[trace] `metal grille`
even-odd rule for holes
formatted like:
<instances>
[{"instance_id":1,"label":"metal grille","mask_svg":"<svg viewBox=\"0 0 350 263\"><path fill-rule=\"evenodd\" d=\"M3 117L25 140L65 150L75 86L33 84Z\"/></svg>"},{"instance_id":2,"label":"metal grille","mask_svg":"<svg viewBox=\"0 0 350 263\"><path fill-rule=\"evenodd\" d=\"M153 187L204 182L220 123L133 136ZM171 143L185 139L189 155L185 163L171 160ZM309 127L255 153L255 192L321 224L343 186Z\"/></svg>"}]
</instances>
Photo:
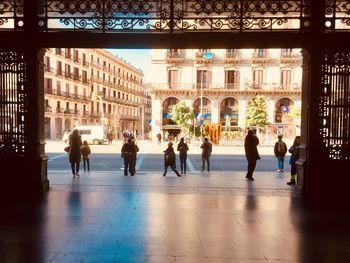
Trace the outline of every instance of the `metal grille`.
<instances>
[{"instance_id":1,"label":"metal grille","mask_svg":"<svg viewBox=\"0 0 350 263\"><path fill-rule=\"evenodd\" d=\"M25 153L27 142L27 135L26 120L25 116L27 111L26 78L26 65L24 61L23 53L20 52L0 50L0 155L6 154L7 155L21 155Z\"/></svg>"},{"instance_id":2,"label":"metal grille","mask_svg":"<svg viewBox=\"0 0 350 263\"><path fill-rule=\"evenodd\" d=\"M326 0L326 10L325 8L326 20L325 25L326 31L339 31L350 30L350 1L348 0Z\"/></svg>"},{"instance_id":3,"label":"metal grille","mask_svg":"<svg viewBox=\"0 0 350 263\"><path fill-rule=\"evenodd\" d=\"M331 52L327 52L324 57L324 63L322 67L321 94L319 102L320 109L319 114L322 140L328 152L330 159L350 159L350 63L350 52L337 53Z\"/></svg>"},{"instance_id":4,"label":"metal grille","mask_svg":"<svg viewBox=\"0 0 350 263\"><path fill-rule=\"evenodd\" d=\"M150 32L154 32L217 31L239 32L248 31L298 31L307 29L310 25L310 0L296 0L292 1L278 0L267 0L263 1L251 0L207 1L202 0L190 1L169 0L147 1L131 1L95 0L97 1L85 0L80 1L74 0L64 0L58 1L38 0L39 16L39 25L42 31L67 30L115 32Z\"/></svg>"},{"instance_id":5,"label":"metal grille","mask_svg":"<svg viewBox=\"0 0 350 263\"><path fill-rule=\"evenodd\" d=\"M0 30L22 30L23 28L23 0L0 0Z\"/></svg>"}]
</instances>

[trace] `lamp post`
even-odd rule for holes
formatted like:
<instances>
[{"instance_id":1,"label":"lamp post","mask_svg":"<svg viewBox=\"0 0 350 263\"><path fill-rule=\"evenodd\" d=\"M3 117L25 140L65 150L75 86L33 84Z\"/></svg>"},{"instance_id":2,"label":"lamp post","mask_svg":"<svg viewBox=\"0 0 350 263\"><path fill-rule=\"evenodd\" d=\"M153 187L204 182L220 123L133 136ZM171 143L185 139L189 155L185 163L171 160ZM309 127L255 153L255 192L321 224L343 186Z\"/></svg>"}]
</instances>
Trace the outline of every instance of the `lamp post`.
<instances>
[{"instance_id":1,"label":"lamp post","mask_svg":"<svg viewBox=\"0 0 350 263\"><path fill-rule=\"evenodd\" d=\"M200 97L200 136L202 140L203 134L202 124L201 119L203 118L202 114L203 116L203 85L204 79L203 81L204 75L204 65L202 68L201 76L202 75L201 79L201 83L200 90L201 88L200 92L201 90Z\"/></svg>"}]
</instances>

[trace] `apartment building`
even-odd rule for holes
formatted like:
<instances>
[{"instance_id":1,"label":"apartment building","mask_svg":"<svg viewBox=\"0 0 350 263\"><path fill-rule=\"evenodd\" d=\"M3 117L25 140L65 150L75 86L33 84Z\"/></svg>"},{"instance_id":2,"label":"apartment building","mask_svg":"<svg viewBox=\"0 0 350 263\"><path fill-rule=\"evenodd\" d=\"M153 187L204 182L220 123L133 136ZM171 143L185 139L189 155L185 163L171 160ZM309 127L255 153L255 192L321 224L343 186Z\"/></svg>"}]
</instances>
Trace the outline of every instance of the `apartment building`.
<instances>
[{"instance_id":1,"label":"apartment building","mask_svg":"<svg viewBox=\"0 0 350 263\"><path fill-rule=\"evenodd\" d=\"M272 129L276 130L282 126L295 127L295 123L289 114L293 107L301 107L301 83L302 71L301 66L302 60L300 49L189 49L185 50L179 49L157 49L152 51L152 70L158 74L152 74L152 81L149 85L149 89L152 95L152 137L154 138L159 132L171 134L176 136L180 131L179 127L171 120L171 107L181 101L185 101L188 106L193 107L196 118L201 112L201 122L220 124L227 129L232 130L246 130L246 115L248 104L255 96L260 95L264 96L268 109L268 120Z\"/></svg>"},{"instance_id":2,"label":"apartment building","mask_svg":"<svg viewBox=\"0 0 350 263\"><path fill-rule=\"evenodd\" d=\"M44 81L45 97L45 134L47 139L60 139L65 130L72 130L77 124L104 124L114 134L116 138L120 138L121 133L126 130L133 130L141 136L142 132L148 132L151 107L149 94L143 89L143 72L107 51L102 49L90 49L52 48L47 50L44 63L45 67Z\"/></svg>"}]
</instances>

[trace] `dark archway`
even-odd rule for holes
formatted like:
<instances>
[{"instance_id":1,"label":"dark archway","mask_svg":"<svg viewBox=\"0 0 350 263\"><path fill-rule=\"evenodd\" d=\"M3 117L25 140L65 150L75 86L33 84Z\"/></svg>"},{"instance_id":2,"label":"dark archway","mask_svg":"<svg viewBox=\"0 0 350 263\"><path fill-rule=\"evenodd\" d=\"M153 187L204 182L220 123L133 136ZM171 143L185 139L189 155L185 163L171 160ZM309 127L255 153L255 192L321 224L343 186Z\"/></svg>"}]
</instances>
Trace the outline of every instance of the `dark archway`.
<instances>
[{"instance_id":1,"label":"dark archway","mask_svg":"<svg viewBox=\"0 0 350 263\"><path fill-rule=\"evenodd\" d=\"M199 119L204 123L211 123L211 102L208 98L202 97L204 98L198 98L194 101L193 106L194 110L195 118ZM199 114L203 113L202 114L202 115ZM202 103L201 101L202 99Z\"/></svg>"},{"instance_id":2,"label":"dark archway","mask_svg":"<svg viewBox=\"0 0 350 263\"><path fill-rule=\"evenodd\" d=\"M235 98L231 97L228 97L221 101L220 108L220 122L222 126L226 130L230 130L234 129L238 127L239 111L238 112L239 106L238 102Z\"/></svg>"},{"instance_id":3,"label":"dark archway","mask_svg":"<svg viewBox=\"0 0 350 263\"><path fill-rule=\"evenodd\" d=\"M288 115L291 111L293 109L294 103L291 99L287 98L281 98L276 102L275 111L275 123L279 123L290 124L292 121L291 117Z\"/></svg>"}]
</instances>

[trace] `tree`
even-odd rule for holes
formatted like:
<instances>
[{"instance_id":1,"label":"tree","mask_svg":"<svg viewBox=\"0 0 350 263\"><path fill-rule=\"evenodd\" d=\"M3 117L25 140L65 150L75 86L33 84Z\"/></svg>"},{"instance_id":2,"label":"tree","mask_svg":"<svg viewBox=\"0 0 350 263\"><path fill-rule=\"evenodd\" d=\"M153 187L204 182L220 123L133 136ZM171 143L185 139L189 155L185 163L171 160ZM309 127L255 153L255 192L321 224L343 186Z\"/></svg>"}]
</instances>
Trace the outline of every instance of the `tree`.
<instances>
[{"instance_id":1,"label":"tree","mask_svg":"<svg viewBox=\"0 0 350 263\"><path fill-rule=\"evenodd\" d=\"M300 127L301 117L301 110L300 106L294 106L291 110L289 114L293 119L293 123L298 127Z\"/></svg>"},{"instance_id":2,"label":"tree","mask_svg":"<svg viewBox=\"0 0 350 263\"><path fill-rule=\"evenodd\" d=\"M170 118L178 124L183 130L189 130L191 133L191 130L189 129L193 128L193 125L191 124L194 118L194 112L193 108L188 107L185 103L186 102L180 102L172 107L172 118Z\"/></svg>"},{"instance_id":3,"label":"tree","mask_svg":"<svg viewBox=\"0 0 350 263\"><path fill-rule=\"evenodd\" d=\"M246 123L247 127L254 126L256 126L260 128L264 128L267 124L267 109L266 102L263 96L257 96L251 100L248 105L247 115L246 119Z\"/></svg>"}]
</instances>

